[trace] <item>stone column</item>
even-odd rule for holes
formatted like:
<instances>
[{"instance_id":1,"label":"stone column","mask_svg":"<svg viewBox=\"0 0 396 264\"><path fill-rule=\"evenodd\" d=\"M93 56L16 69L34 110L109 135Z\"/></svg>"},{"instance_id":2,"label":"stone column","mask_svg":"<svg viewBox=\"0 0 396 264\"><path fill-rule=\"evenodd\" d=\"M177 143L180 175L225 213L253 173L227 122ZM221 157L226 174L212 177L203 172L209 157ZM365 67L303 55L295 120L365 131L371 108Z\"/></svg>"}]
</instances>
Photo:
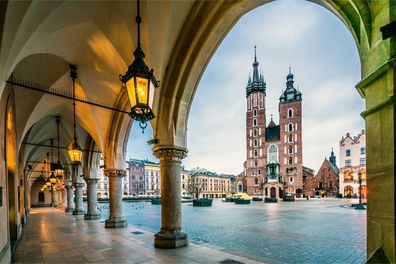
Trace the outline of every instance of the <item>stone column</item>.
<instances>
[{"instance_id":1,"label":"stone column","mask_svg":"<svg viewBox=\"0 0 396 264\"><path fill-rule=\"evenodd\" d=\"M83 204L83 188L84 184L82 183L76 183L78 182L74 183L75 193L75 208L73 212L73 215L84 215Z\"/></svg>"},{"instance_id":2,"label":"stone column","mask_svg":"<svg viewBox=\"0 0 396 264\"><path fill-rule=\"evenodd\" d=\"M87 202L88 208L87 212L84 217L85 220L92 220L99 219L100 215L97 210L97 185L98 179L85 179L87 186Z\"/></svg>"},{"instance_id":3,"label":"stone column","mask_svg":"<svg viewBox=\"0 0 396 264\"><path fill-rule=\"evenodd\" d=\"M57 208L58 206L58 196L57 192L55 188L55 186L50 187L52 188L51 192L52 196L52 207Z\"/></svg>"},{"instance_id":4,"label":"stone column","mask_svg":"<svg viewBox=\"0 0 396 264\"><path fill-rule=\"evenodd\" d=\"M156 157L160 159L161 189L161 230L155 234L155 239L154 241L155 247L162 248L174 248L186 246L188 244L187 235L181 231L181 220L182 216L181 207L181 161L186 155L187 151L186 149L173 146L156 146L153 150Z\"/></svg>"},{"instance_id":5,"label":"stone column","mask_svg":"<svg viewBox=\"0 0 396 264\"><path fill-rule=\"evenodd\" d=\"M67 206L65 210L65 212L73 212L74 210L74 203L73 190L73 186L69 185L66 185L65 188L66 188L67 198Z\"/></svg>"},{"instance_id":6,"label":"stone column","mask_svg":"<svg viewBox=\"0 0 396 264\"><path fill-rule=\"evenodd\" d=\"M122 178L126 175L126 171L122 170L118 170L114 169L115 170L105 170L105 175L109 177L110 205L110 212L109 219L105 223L105 228L116 228L127 227L127 221L123 218L122 197Z\"/></svg>"},{"instance_id":7,"label":"stone column","mask_svg":"<svg viewBox=\"0 0 396 264\"><path fill-rule=\"evenodd\" d=\"M58 199L58 203L57 207L58 209L62 209L62 199L63 201L62 197L63 199L62 194L62 190L59 188L57 192Z\"/></svg>"},{"instance_id":8,"label":"stone column","mask_svg":"<svg viewBox=\"0 0 396 264\"><path fill-rule=\"evenodd\" d=\"M61 208L63 210L65 209L66 201L66 191L64 185L61 190L62 195L62 199Z\"/></svg>"}]
</instances>

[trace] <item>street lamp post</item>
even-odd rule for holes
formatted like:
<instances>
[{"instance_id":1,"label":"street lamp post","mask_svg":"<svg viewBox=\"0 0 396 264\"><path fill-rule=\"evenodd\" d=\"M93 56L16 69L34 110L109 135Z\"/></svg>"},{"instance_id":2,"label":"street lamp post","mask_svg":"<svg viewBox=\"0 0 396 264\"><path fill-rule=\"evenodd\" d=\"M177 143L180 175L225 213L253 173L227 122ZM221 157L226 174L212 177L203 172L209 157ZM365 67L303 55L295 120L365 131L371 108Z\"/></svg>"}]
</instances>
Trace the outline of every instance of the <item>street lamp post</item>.
<instances>
[{"instance_id":1,"label":"street lamp post","mask_svg":"<svg viewBox=\"0 0 396 264\"><path fill-rule=\"evenodd\" d=\"M358 173L359 189L359 204L354 208L357 210L366 210L366 209L362 203L362 195L361 191L362 183L361 172Z\"/></svg>"}]
</instances>

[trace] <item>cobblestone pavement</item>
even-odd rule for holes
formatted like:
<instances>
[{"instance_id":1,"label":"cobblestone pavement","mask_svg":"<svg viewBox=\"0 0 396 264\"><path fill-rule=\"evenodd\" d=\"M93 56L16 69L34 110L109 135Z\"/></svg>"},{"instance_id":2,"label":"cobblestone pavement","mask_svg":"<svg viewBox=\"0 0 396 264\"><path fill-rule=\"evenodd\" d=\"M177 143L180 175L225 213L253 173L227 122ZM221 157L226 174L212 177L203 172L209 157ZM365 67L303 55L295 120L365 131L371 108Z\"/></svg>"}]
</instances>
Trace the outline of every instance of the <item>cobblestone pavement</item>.
<instances>
[{"instance_id":1,"label":"cobblestone pavement","mask_svg":"<svg viewBox=\"0 0 396 264\"><path fill-rule=\"evenodd\" d=\"M223 203L219 200L215 200L212 207L194 207L190 204L183 204L183 229L188 235L191 242L205 246L232 253L269 263L364 263L366 258L366 211L355 210L347 206L355 200L326 199L315 199L315 200L273 204L266 204L262 202L253 202L249 205L236 205L232 203ZM141 203L124 203L124 212L129 223L143 229L153 232L160 230L160 217L161 207L143 202ZM106 204L102 204L102 216L104 220L108 215Z\"/></svg>"}]
</instances>

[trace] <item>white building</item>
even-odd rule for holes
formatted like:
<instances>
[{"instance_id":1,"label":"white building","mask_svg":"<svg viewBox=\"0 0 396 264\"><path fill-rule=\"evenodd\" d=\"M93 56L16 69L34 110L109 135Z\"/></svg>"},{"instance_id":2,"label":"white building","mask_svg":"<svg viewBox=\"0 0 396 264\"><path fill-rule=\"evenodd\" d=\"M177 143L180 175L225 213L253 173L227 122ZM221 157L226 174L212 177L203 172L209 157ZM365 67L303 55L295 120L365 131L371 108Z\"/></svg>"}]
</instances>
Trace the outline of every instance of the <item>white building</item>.
<instances>
[{"instance_id":1,"label":"white building","mask_svg":"<svg viewBox=\"0 0 396 264\"><path fill-rule=\"evenodd\" d=\"M189 193L188 186L190 176L189 171L185 170L183 166L181 172L181 193L182 197L185 196L190 196L191 194Z\"/></svg>"},{"instance_id":2,"label":"white building","mask_svg":"<svg viewBox=\"0 0 396 264\"><path fill-rule=\"evenodd\" d=\"M160 194L160 170L159 163L147 162L144 163L145 182L145 186L146 186L145 190L145 194L148 195L152 195L159 196Z\"/></svg>"},{"instance_id":3,"label":"white building","mask_svg":"<svg viewBox=\"0 0 396 264\"><path fill-rule=\"evenodd\" d=\"M344 138L344 135L340 141L340 152L339 156L340 158L339 193L344 197L348 196L357 197L359 196L359 175L361 175L362 183L362 195L365 196L366 194L366 137L365 132L363 129L362 132L356 136L353 137L352 138L348 132Z\"/></svg>"}]
</instances>

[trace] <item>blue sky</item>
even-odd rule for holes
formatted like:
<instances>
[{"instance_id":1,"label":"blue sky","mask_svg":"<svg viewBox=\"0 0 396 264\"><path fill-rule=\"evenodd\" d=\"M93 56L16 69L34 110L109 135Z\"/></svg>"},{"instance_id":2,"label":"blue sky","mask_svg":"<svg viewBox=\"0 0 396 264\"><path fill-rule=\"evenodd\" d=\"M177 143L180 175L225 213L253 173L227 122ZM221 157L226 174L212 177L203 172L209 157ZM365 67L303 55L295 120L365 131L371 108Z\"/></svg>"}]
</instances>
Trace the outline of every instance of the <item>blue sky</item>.
<instances>
[{"instance_id":1,"label":"blue sky","mask_svg":"<svg viewBox=\"0 0 396 264\"><path fill-rule=\"evenodd\" d=\"M246 157L245 142L245 115L246 103L245 90L249 74L251 74L255 43L257 47L257 58L267 83L267 95L266 99L268 123L272 113L278 124L278 99L285 86L289 65L294 75L295 86L298 86L303 95L303 164L317 171L333 146L338 159L338 143L342 136L349 132L353 135L364 129L364 120L359 116L366 105L354 87L360 79L360 63L356 46L351 34L341 20L326 9L316 4L301 0L279 0L262 6L244 15L224 39L208 65L196 91L188 122L188 141L189 156L182 162L187 168L200 167L218 172L238 174L243 170L243 163ZM137 124L134 123L127 148L127 157L155 160L146 142L153 137L149 128L143 135Z\"/></svg>"}]
</instances>

